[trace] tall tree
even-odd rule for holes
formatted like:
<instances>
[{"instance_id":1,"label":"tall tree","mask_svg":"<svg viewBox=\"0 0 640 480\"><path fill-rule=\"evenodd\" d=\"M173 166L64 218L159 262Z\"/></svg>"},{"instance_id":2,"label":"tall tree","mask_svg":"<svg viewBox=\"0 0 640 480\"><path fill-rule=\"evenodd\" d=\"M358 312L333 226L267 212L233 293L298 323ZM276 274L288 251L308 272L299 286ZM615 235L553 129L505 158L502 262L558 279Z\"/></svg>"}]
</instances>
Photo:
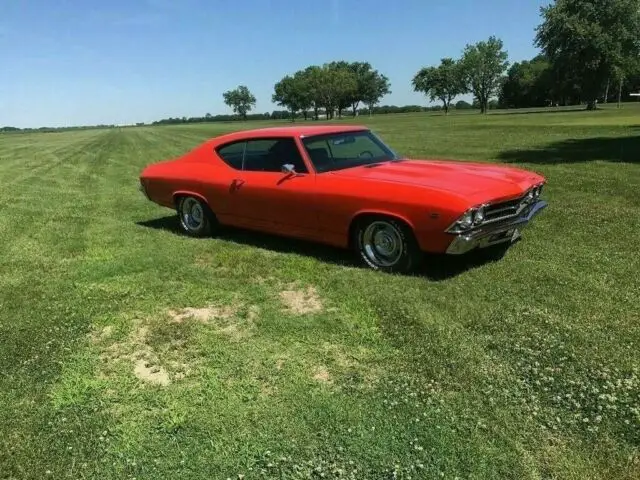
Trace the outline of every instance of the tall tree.
<instances>
[{"instance_id":1,"label":"tall tree","mask_svg":"<svg viewBox=\"0 0 640 480\"><path fill-rule=\"evenodd\" d=\"M235 89L223 93L224 102L233 109L234 113L239 114L243 120L246 120L247 114L256 104L256 99L246 86L241 85Z\"/></svg>"},{"instance_id":2,"label":"tall tree","mask_svg":"<svg viewBox=\"0 0 640 480\"><path fill-rule=\"evenodd\" d=\"M468 44L463 51L463 56L461 60L461 66L468 88L474 95L477 100L482 114L487 112L489 99L496 94L501 85L502 75L509 65L507 52L503 50L503 41L491 35L488 40L479 42L473 45Z\"/></svg>"},{"instance_id":3,"label":"tall tree","mask_svg":"<svg viewBox=\"0 0 640 480\"><path fill-rule=\"evenodd\" d=\"M528 61L517 62L510 66L499 93L499 104L505 108L541 107L549 105L555 98L556 94L550 62L544 55L539 55Z\"/></svg>"},{"instance_id":4,"label":"tall tree","mask_svg":"<svg viewBox=\"0 0 640 480\"><path fill-rule=\"evenodd\" d=\"M625 75L629 64L640 55L640 0L600 0L596 1L576 0L557 0L554 4L541 8L543 21L537 28L536 45L544 51L555 65L562 65L562 71L569 72L577 80L582 98L587 102L587 109L595 109L597 99L601 94L609 78L619 79Z\"/></svg>"},{"instance_id":5,"label":"tall tree","mask_svg":"<svg viewBox=\"0 0 640 480\"><path fill-rule=\"evenodd\" d=\"M321 94L320 92L323 79L322 76L322 68L316 65L312 65L307 67L303 70L295 73L302 79L306 94L310 104L310 106L313 110L313 116L314 120L318 120L318 113L322 103Z\"/></svg>"},{"instance_id":6,"label":"tall tree","mask_svg":"<svg viewBox=\"0 0 640 480\"><path fill-rule=\"evenodd\" d=\"M296 113L303 108L304 87L301 83L301 79L287 75L274 86L274 93L272 96L272 101L282 106L289 108L292 122L295 121Z\"/></svg>"},{"instance_id":7,"label":"tall tree","mask_svg":"<svg viewBox=\"0 0 640 480\"><path fill-rule=\"evenodd\" d=\"M372 115L374 107L379 103L380 99L386 95L391 93L389 79L383 74L373 71L370 75L362 94L362 100L368 107L369 115Z\"/></svg>"},{"instance_id":8,"label":"tall tree","mask_svg":"<svg viewBox=\"0 0 640 480\"><path fill-rule=\"evenodd\" d=\"M354 117L357 113L358 107L361 102L365 102L365 98L371 98L373 92L380 87L379 82L380 82L381 74L376 70L372 66L369 62L351 62L349 67L355 77L356 83L356 88L354 94L351 99L350 106Z\"/></svg>"},{"instance_id":9,"label":"tall tree","mask_svg":"<svg viewBox=\"0 0 640 480\"><path fill-rule=\"evenodd\" d=\"M439 66L435 67L425 67L419 70L413 78L412 83L414 91L421 92L428 96L432 102L438 99L442 101L445 114L448 114L451 103L454 98L459 95L465 93L467 89L461 67L456 61L451 58L442 58Z\"/></svg>"},{"instance_id":10,"label":"tall tree","mask_svg":"<svg viewBox=\"0 0 640 480\"><path fill-rule=\"evenodd\" d=\"M358 86L357 79L355 73L351 67L351 64L345 61L336 61L328 64L324 67L328 70L328 74L334 78L332 80L333 84L335 105L334 106L337 111L338 117L342 117L343 110L351 105L353 100L358 94L357 90Z\"/></svg>"}]
</instances>

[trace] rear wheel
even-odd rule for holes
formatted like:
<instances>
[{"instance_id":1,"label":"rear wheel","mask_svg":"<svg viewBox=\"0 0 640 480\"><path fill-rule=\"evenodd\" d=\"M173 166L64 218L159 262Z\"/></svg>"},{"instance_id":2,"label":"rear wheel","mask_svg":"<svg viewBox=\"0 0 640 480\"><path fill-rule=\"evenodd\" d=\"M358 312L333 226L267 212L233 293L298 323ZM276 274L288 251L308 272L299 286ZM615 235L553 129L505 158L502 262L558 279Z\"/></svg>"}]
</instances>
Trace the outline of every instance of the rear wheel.
<instances>
[{"instance_id":1,"label":"rear wheel","mask_svg":"<svg viewBox=\"0 0 640 480\"><path fill-rule=\"evenodd\" d=\"M388 272L407 273L413 271L419 264L422 258L422 254L411 229L402 222L391 218L381 217L368 217L357 222L354 231L354 244L361 258L365 264L374 269Z\"/></svg>"},{"instance_id":2,"label":"rear wheel","mask_svg":"<svg viewBox=\"0 0 640 480\"><path fill-rule=\"evenodd\" d=\"M215 217L206 203L195 197L189 196L179 197L177 204L177 212L181 228L186 233L191 236L198 237L203 237L211 234L215 221Z\"/></svg>"}]
</instances>

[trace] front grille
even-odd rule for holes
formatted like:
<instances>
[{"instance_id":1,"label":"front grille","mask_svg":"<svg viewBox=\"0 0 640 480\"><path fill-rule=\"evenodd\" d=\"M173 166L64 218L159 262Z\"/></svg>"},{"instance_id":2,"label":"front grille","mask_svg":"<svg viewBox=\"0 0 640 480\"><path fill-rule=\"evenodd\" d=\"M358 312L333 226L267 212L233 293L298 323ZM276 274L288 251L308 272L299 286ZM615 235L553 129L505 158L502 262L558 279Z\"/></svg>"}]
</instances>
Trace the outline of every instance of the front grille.
<instances>
[{"instance_id":1,"label":"front grille","mask_svg":"<svg viewBox=\"0 0 640 480\"><path fill-rule=\"evenodd\" d=\"M494 204L488 205L485 210L485 223L494 222L515 216L519 213L520 207L526 195L526 194L518 198L511 200Z\"/></svg>"}]
</instances>

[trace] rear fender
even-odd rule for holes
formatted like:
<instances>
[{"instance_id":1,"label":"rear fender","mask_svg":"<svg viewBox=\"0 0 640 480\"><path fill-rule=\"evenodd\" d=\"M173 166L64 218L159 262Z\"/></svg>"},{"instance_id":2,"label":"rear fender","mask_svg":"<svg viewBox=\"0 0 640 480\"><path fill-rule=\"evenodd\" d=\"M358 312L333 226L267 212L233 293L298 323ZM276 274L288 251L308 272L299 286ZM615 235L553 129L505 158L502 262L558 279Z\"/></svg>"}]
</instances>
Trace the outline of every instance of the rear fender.
<instances>
[{"instance_id":1,"label":"rear fender","mask_svg":"<svg viewBox=\"0 0 640 480\"><path fill-rule=\"evenodd\" d=\"M180 197L184 197L189 196L196 198L203 202L205 205L209 206L209 203L205 197L198 193L186 190L179 190L174 192L172 196L173 200L174 206L177 207L177 201Z\"/></svg>"}]
</instances>

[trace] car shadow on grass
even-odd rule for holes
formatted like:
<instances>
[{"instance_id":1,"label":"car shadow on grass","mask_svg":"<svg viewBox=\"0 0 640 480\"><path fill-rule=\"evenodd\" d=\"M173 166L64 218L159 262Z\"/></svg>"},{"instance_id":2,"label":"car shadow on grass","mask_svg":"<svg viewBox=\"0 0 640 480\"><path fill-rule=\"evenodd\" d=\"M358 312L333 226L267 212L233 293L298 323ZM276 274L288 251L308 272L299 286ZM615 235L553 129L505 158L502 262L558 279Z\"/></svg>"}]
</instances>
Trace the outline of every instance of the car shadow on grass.
<instances>
[{"instance_id":1,"label":"car shadow on grass","mask_svg":"<svg viewBox=\"0 0 640 480\"><path fill-rule=\"evenodd\" d=\"M241 245L256 247L276 252L301 255L313 257L321 261L341 266L368 269L358 259L354 253L348 250L308 241L295 239L237 228L226 227L217 234L215 238ZM441 254L426 254L423 265L410 276L425 277L432 281L444 281L470 270L501 259L508 249L499 246L459 256L454 256ZM179 236L187 236L181 230L176 216L166 216L154 219L136 222L140 226L153 229L166 231Z\"/></svg>"},{"instance_id":2,"label":"car shadow on grass","mask_svg":"<svg viewBox=\"0 0 640 480\"><path fill-rule=\"evenodd\" d=\"M628 136L626 137L599 137L576 139L569 139L548 144L539 148L508 150L500 153L497 158L507 163L550 164L562 164L588 162L597 160L624 163L640 163L640 136Z\"/></svg>"}]
</instances>

